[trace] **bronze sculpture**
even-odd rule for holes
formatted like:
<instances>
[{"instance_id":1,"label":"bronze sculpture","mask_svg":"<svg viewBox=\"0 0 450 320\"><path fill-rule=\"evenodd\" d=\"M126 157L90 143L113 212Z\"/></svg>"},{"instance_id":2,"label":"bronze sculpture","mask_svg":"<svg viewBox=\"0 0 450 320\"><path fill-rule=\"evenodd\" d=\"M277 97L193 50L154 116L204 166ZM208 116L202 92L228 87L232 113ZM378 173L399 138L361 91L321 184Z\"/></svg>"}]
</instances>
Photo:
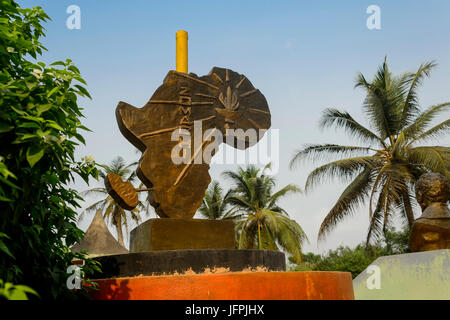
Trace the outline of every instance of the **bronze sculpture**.
<instances>
[{"instance_id":1,"label":"bronze sculpture","mask_svg":"<svg viewBox=\"0 0 450 320\"><path fill-rule=\"evenodd\" d=\"M130 252L144 252L180 249L235 249L234 225L231 221L195 219L193 217L201 204L206 190L211 180L209 170L211 158L218 150L220 144L225 143L235 148L243 150L257 143L263 136L271 124L271 117L267 102L262 93L252 85L246 77L229 69L214 67L209 74L200 77L193 73L187 73L187 33L180 30L177 34L177 71L169 71L162 84L142 108L137 108L124 102L119 102L116 111L116 117L120 131L126 139L142 152L136 172L146 188L138 190L115 174L108 174L104 182L108 192L123 209L132 210L137 204L137 192L148 191L148 200L159 217L164 219L150 219L132 230L130 234Z\"/></svg>"},{"instance_id":2,"label":"bronze sculpture","mask_svg":"<svg viewBox=\"0 0 450 320\"><path fill-rule=\"evenodd\" d=\"M450 199L450 183L446 177L438 173L427 173L420 177L416 184L416 198L421 207L423 213L421 217L416 219L412 227L409 242L410 249L415 252L418 251L426 251L442 249L450 249L450 211L448 207L448 202Z\"/></svg>"},{"instance_id":3,"label":"bronze sculpture","mask_svg":"<svg viewBox=\"0 0 450 320\"><path fill-rule=\"evenodd\" d=\"M208 75L200 77L170 70L162 85L158 88L145 106L139 109L120 101L116 110L117 122L122 133L131 143L143 153L138 165L137 174L139 178L148 188L150 202L159 216L163 218L192 218L200 205L206 189L210 182L209 169L209 162L203 160L202 154L213 142L211 129L216 129L223 138L223 142L240 149L244 149L256 143L270 126L270 112L265 98L257 88L256 90L246 77L228 69L214 67ZM173 163L173 149L181 142L171 139L172 133L182 130L191 137L186 148L192 151L182 163ZM108 176L106 184L110 193L121 205L133 202L129 197L136 198L129 188L118 185L117 177ZM251 141L248 136L235 134L230 140L230 132L238 128L243 132L249 129L259 130L256 140ZM195 122L199 123L200 137L201 141L196 146L195 135ZM121 189L129 192L117 192ZM129 210L131 206L127 205L125 209ZM212 148L212 156L216 150ZM112 185L117 185L114 191ZM112 184L111 179L115 180Z\"/></svg>"}]
</instances>

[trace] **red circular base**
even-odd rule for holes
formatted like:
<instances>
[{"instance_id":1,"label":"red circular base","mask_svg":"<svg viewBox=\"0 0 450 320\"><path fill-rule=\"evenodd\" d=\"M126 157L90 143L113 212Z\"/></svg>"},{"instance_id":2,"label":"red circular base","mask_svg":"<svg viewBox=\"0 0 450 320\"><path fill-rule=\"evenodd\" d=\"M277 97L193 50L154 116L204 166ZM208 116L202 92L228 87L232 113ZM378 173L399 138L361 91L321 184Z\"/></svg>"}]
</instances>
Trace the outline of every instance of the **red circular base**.
<instances>
[{"instance_id":1,"label":"red circular base","mask_svg":"<svg viewBox=\"0 0 450 320\"><path fill-rule=\"evenodd\" d=\"M175 275L161 276L151 276L95 280L99 285L99 290L91 293L92 298L98 300L227 300L354 300L354 295L351 274L344 272L325 272L316 271L312 272L237 272L214 274Z\"/></svg>"}]
</instances>

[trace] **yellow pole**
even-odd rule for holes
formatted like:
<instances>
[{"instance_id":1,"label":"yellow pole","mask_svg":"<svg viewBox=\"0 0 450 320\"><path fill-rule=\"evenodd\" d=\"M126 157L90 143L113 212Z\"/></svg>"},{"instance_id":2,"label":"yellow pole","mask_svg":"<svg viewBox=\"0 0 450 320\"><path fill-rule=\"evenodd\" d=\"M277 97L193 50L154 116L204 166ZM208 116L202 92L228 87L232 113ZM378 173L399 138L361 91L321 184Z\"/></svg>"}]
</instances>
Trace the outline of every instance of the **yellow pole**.
<instances>
[{"instance_id":1,"label":"yellow pole","mask_svg":"<svg viewBox=\"0 0 450 320\"><path fill-rule=\"evenodd\" d=\"M176 32L176 71L186 73L188 73L188 35L187 31L181 30L180 30Z\"/></svg>"}]
</instances>

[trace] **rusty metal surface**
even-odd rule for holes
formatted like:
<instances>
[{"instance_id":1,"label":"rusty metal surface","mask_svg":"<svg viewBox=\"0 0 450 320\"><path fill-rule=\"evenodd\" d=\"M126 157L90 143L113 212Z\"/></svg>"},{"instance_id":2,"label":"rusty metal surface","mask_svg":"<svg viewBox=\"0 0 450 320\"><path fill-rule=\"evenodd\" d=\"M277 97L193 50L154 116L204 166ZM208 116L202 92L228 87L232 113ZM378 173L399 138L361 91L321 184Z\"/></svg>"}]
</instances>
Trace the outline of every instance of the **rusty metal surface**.
<instances>
[{"instance_id":1,"label":"rusty metal surface","mask_svg":"<svg viewBox=\"0 0 450 320\"><path fill-rule=\"evenodd\" d=\"M108 192L115 201L123 208L127 210L131 210L135 208L138 204L138 195L136 191L131 182L127 181L124 182L118 174L108 173L105 179L105 185Z\"/></svg>"}]
</instances>

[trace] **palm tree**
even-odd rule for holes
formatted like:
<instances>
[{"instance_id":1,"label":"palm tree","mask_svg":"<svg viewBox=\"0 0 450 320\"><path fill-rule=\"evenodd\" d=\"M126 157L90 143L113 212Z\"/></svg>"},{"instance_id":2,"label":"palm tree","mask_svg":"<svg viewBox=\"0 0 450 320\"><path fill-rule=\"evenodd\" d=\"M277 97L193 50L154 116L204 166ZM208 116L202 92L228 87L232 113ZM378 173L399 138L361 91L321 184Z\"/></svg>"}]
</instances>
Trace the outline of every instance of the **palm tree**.
<instances>
[{"instance_id":1,"label":"palm tree","mask_svg":"<svg viewBox=\"0 0 450 320\"><path fill-rule=\"evenodd\" d=\"M87 207L80 217L80 221L83 218L85 213L93 213L100 209L104 211L103 216L106 222L110 221L110 222L116 229L118 237L118 242L125 247L123 237L122 227L125 227L125 230L128 231L129 217L136 222L140 221L141 217L139 213L142 211L148 214L149 207L141 201L139 200L138 205L135 209L128 211L120 207L112 197L108 193L105 187L99 187L87 190L81 193L81 196L98 195L105 197L100 200ZM99 171L99 176L105 179L108 173L113 173L118 175L125 181L133 182L136 177L136 172L132 169L136 164L136 162L127 165L124 159L120 156L113 159L110 165L103 165L104 170Z\"/></svg>"},{"instance_id":2,"label":"palm tree","mask_svg":"<svg viewBox=\"0 0 450 320\"><path fill-rule=\"evenodd\" d=\"M232 193L232 190L230 190L223 196L223 190L217 181L213 181L205 193L205 197L202 201L202 204L198 210L201 216L207 219L211 219L215 220L219 219L228 220L232 220L236 219L241 216L236 214L236 208L229 208L228 200Z\"/></svg>"},{"instance_id":3,"label":"palm tree","mask_svg":"<svg viewBox=\"0 0 450 320\"><path fill-rule=\"evenodd\" d=\"M274 178L265 174L266 169L271 168L268 164L262 171L251 165L244 169L239 167L237 172L229 171L224 172L223 175L234 183L235 186L227 201L236 207L236 209L244 215L237 221L236 230L238 234L238 247L241 249L252 249L256 248L260 249L279 250L278 245L293 256L296 261L301 261L301 251L302 245L308 238L298 223L290 219L286 211L277 204L277 201L290 193L300 192L299 188L293 185L288 185L277 192L273 193L273 189L276 183Z\"/></svg>"},{"instance_id":4,"label":"palm tree","mask_svg":"<svg viewBox=\"0 0 450 320\"><path fill-rule=\"evenodd\" d=\"M305 191L330 178L339 178L345 182L351 181L321 224L318 239L322 239L342 220L353 213L357 207L368 200L370 221L366 243L380 238L391 226L393 216L400 214L410 227L414 221L412 188L415 182L422 173L432 171L442 173L449 178L450 148L435 146L420 146L419 143L447 134L450 127L450 118L428 129L434 118L449 110L450 102L431 106L424 111L420 110L417 91L424 78L429 76L431 71L435 66L434 62L423 63L415 73L406 73L396 77L389 71L386 58L372 81L368 82L362 74L357 75L355 87L362 88L367 92L363 106L363 110L370 124L371 130L356 121L349 113L331 108L324 110L320 123L321 128L335 127L344 129L349 135L369 146L344 146L333 144L319 144L307 145L297 151L290 164L291 168L302 160L331 160L331 156L338 156L342 158L331 162L314 169L307 178Z\"/></svg>"}]
</instances>

